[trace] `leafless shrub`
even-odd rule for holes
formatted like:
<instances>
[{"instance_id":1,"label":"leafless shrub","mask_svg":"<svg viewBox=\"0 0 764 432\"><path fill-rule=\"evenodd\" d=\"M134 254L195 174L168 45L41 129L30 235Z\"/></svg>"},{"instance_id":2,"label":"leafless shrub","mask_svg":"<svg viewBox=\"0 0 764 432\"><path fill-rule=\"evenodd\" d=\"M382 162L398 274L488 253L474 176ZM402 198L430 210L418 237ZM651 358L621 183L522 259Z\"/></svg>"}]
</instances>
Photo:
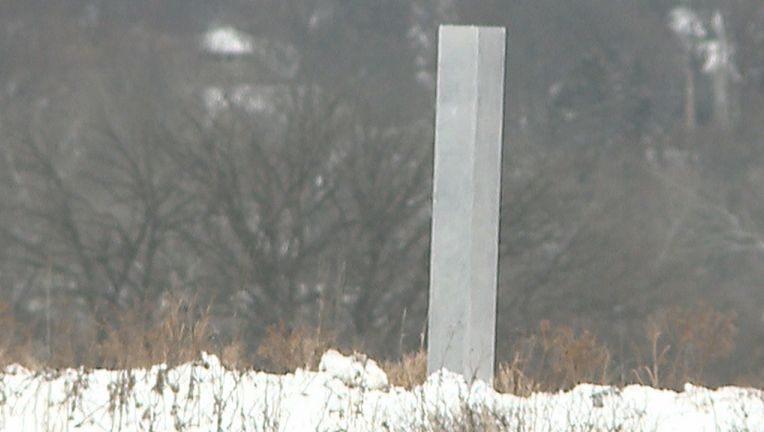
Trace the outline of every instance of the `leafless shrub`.
<instances>
[{"instance_id":1,"label":"leafless shrub","mask_svg":"<svg viewBox=\"0 0 764 432\"><path fill-rule=\"evenodd\" d=\"M585 382L594 383L607 383L609 379L610 361L611 357L608 348L602 343L588 330L577 332L568 326L561 325L553 326L550 321L545 320L540 323L538 332L519 339L514 344L514 356L512 361L499 366L495 387L500 391L526 395L535 391L553 391L570 388L579 383Z\"/></svg>"},{"instance_id":2,"label":"leafless shrub","mask_svg":"<svg viewBox=\"0 0 764 432\"><path fill-rule=\"evenodd\" d=\"M679 388L686 382L705 382L707 369L716 362L726 359L734 350L737 331L735 323L736 315L730 312L722 312L705 302L698 302L693 305L685 307L677 306L667 308L649 317L645 326L649 349L646 356L643 350L637 349L637 356L640 360L641 365L635 369L634 373L638 381L657 387L664 386Z\"/></svg>"}]
</instances>

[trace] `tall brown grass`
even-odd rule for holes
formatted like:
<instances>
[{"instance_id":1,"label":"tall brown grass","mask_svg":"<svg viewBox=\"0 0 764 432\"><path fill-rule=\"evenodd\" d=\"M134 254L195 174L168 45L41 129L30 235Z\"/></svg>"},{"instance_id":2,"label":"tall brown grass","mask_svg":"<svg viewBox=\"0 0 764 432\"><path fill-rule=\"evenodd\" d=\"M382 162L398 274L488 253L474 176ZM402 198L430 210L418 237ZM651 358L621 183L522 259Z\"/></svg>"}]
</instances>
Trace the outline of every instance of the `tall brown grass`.
<instances>
[{"instance_id":1,"label":"tall brown grass","mask_svg":"<svg viewBox=\"0 0 764 432\"><path fill-rule=\"evenodd\" d=\"M159 308L148 304L140 304L124 313L114 313L115 323L104 328L102 339L92 348L96 357L102 365L110 368L141 367L161 363L174 365L195 359L201 351L215 352L209 333L210 318L209 307L200 307L194 299L184 299L173 295L162 300Z\"/></svg>"},{"instance_id":2,"label":"tall brown grass","mask_svg":"<svg viewBox=\"0 0 764 432\"><path fill-rule=\"evenodd\" d=\"M218 354L227 364L236 365L240 363L243 352L241 341L232 337L223 344L215 342L210 330L211 315L209 306L199 305L194 298L182 298L178 296L166 296L160 304L143 302L121 309L105 309L109 321L93 322L83 326L74 319L57 319L51 325L49 341L35 336L36 328L20 324L20 319L7 307L0 305L0 324L3 330L0 340L0 365L5 366L11 363L18 363L31 368L98 367L114 369L143 368L162 363L172 366L197 359L201 351Z\"/></svg>"},{"instance_id":3,"label":"tall brown grass","mask_svg":"<svg viewBox=\"0 0 764 432\"><path fill-rule=\"evenodd\" d=\"M707 372L709 368L727 359L733 353L737 332L734 313L722 312L703 302L699 302L688 306L678 306L667 308L648 317L645 322L643 337L632 344L630 357L615 360L608 346L587 329L574 330L571 326L553 324L547 320L542 320L536 330L516 339L512 345L512 359L498 364L494 380L494 387L501 392L524 396L537 392L552 392L569 389L580 383L590 383L620 386L634 383L680 390L686 381L708 386L713 383ZM405 356L397 362L387 362L384 366L393 384L411 387L422 383L426 377L426 355L422 350ZM755 377L746 375L736 379L734 384L754 387L764 387L764 376ZM629 373L615 372L627 368Z\"/></svg>"},{"instance_id":4,"label":"tall brown grass","mask_svg":"<svg viewBox=\"0 0 764 432\"><path fill-rule=\"evenodd\" d=\"M570 326L554 325L547 319L540 323L537 331L515 341L513 351L514 355L511 361L499 365L495 382L497 391L523 395L538 391L554 391L572 387L582 382L608 384L612 382L609 375L611 358L609 349L588 330L574 331Z\"/></svg>"},{"instance_id":5,"label":"tall brown grass","mask_svg":"<svg viewBox=\"0 0 764 432\"><path fill-rule=\"evenodd\" d=\"M386 372L390 384L394 386L403 387L409 389L421 384L427 379L427 357L426 352L422 347L418 350L410 353L406 353L398 360L386 361L381 364L382 369Z\"/></svg>"},{"instance_id":6,"label":"tall brown grass","mask_svg":"<svg viewBox=\"0 0 764 432\"><path fill-rule=\"evenodd\" d=\"M109 321L87 325L70 320L56 320L48 345L42 343L40 328L26 326L8 305L0 305L0 367L16 362L34 369L68 367L145 368L158 363L173 365L197 359L201 350L218 355L226 366L239 369L254 368L274 373L287 373L299 368L316 369L321 356L329 348L338 348L338 340L331 332L305 326L290 327L283 322L268 328L256 346L237 334L223 339L212 330L212 308L185 297L171 296L158 303L146 303L108 312ZM734 314L720 311L704 302L688 306L667 308L648 317L643 324L643 336L633 341L629 356L614 357L609 347L590 330L542 321L535 329L512 341L511 358L497 365L494 385L498 391L527 396L534 392L567 389L583 382L622 386L631 383L678 389L687 381L702 385L714 384L708 372L733 354L737 332ZM380 362L392 385L412 388L426 380L426 352L421 345L418 350L405 354L401 358ZM734 384L764 388L764 376L741 374Z\"/></svg>"},{"instance_id":7,"label":"tall brown grass","mask_svg":"<svg viewBox=\"0 0 764 432\"><path fill-rule=\"evenodd\" d=\"M256 355L260 361L259 366L264 370L274 373L284 373L293 371L298 368L312 370L316 369L323 353L336 345L336 340L332 334L324 332L320 327L315 329L304 326L298 326L294 328L288 328L283 321L267 328L265 337L256 351Z\"/></svg>"},{"instance_id":8,"label":"tall brown grass","mask_svg":"<svg viewBox=\"0 0 764 432\"><path fill-rule=\"evenodd\" d=\"M738 330L735 324L736 316L731 312L721 312L705 302L698 302L688 307L670 307L650 316L645 324L645 332L648 343L634 349L640 365L633 372L638 382L654 386L680 387L684 382L707 383L707 370L716 363L725 360L733 353Z\"/></svg>"},{"instance_id":9,"label":"tall brown grass","mask_svg":"<svg viewBox=\"0 0 764 432\"><path fill-rule=\"evenodd\" d=\"M586 329L576 332L570 327L542 321L537 331L517 340L513 345L514 359L499 366L495 383L498 390L523 395L538 391L555 391L569 388L583 382L621 386L634 383L664 388L681 389L685 382L708 385L713 383L707 372L709 368L727 359L733 353L737 332L734 313L722 312L703 302L699 302L688 306L676 306L664 309L648 317L645 322L643 337L631 343L631 357L618 359L616 364L609 348ZM756 387L764 385L764 377L751 380L742 383ZM615 372L628 368L628 374Z\"/></svg>"},{"instance_id":10,"label":"tall brown grass","mask_svg":"<svg viewBox=\"0 0 764 432\"><path fill-rule=\"evenodd\" d=\"M0 337L0 365L5 366L14 363L33 365L39 364L34 355L33 336L30 329L21 324L12 310L6 303L0 303Z\"/></svg>"}]
</instances>

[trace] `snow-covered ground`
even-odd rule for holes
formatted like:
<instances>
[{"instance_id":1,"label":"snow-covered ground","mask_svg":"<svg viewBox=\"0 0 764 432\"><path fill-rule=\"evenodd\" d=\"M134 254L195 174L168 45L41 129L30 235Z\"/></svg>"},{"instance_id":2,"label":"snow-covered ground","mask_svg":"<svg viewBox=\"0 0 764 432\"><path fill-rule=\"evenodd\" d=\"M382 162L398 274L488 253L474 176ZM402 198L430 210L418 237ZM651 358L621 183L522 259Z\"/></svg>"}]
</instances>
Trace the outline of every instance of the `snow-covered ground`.
<instances>
[{"instance_id":1,"label":"snow-covered ground","mask_svg":"<svg viewBox=\"0 0 764 432\"><path fill-rule=\"evenodd\" d=\"M582 384L569 392L554 394L537 394L527 398L498 394L481 381L469 386L458 376L444 371L431 376L424 385L411 391L388 386L386 376L373 361L358 357L346 357L330 350L322 359L319 373L298 370L295 374L282 375L226 370L214 356L204 355L199 361L168 369L160 365L147 370L114 371L98 370L67 370L55 372L34 372L18 366L8 367L0 376L0 430L8 431L295 431L604 431L764 431L764 393L760 390L726 387L714 391L689 385L680 393L632 385L623 389Z\"/></svg>"},{"instance_id":2,"label":"snow-covered ground","mask_svg":"<svg viewBox=\"0 0 764 432\"><path fill-rule=\"evenodd\" d=\"M253 46L253 38L249 35L239 31L233 27L228 26L211 29L203 36L202 47L212 53L224 55L239 56L250 54L254 51Z\"/></svg>"}]
</instances>

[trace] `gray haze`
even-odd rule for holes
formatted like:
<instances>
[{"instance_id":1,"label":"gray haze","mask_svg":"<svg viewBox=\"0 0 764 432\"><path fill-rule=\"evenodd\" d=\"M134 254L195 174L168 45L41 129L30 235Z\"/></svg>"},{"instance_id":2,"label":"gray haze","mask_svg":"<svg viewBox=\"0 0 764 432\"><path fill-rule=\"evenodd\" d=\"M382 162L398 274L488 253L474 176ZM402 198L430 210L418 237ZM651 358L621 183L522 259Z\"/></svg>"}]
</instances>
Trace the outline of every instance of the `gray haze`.
<instances>
[{"instance_id":1,"label":"gray haze","mask_svg":"<svg viewBox=\"0 0 764 432\"><path fill-rule=\"evenodd\" d=\"M647 318L670 308L706 303L735 315L739 330L733 355L714 369L710 379L722 382L745 376L764 381L764 6L760 0L719 1L507 0L457 2L452 0L0 0L0 300L36 339L65 338L86 347L86 329L117 324L114 312L139 304L161 306L170 292L213 305L214 331L222 338L241 331L254 349L269 324L320 326L375 355L393 357L418 347L426 320L434 114L435 37L438 23L462 23L508 27L508 91L504 153L497 352L500 360L512 358L511 340L545 320L591 330L610 345L625 371L634 341L644 337Z\"/></svg>"}]
</instances>

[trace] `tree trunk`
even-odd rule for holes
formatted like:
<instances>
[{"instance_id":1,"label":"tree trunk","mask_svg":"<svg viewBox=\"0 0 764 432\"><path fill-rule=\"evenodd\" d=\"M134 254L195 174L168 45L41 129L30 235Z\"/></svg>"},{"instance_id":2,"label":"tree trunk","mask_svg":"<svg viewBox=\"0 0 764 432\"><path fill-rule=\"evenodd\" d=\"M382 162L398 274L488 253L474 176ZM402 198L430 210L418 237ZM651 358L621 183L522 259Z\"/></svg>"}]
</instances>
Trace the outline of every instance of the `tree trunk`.
<instances>
[{"instance_id":1,"label":"tree trunk","mask_svg":"<svg viewBox=\"0 0 764 432\"><path fill-rule=\"evenodd\" d=\"M685 104L684 108L685 120L685 126L687 131L690 132L694 131L696 127L695 93L695 78L692 58L692 54L688 51L687 60L685 63Z\"/></svg>"}]
</instances>

